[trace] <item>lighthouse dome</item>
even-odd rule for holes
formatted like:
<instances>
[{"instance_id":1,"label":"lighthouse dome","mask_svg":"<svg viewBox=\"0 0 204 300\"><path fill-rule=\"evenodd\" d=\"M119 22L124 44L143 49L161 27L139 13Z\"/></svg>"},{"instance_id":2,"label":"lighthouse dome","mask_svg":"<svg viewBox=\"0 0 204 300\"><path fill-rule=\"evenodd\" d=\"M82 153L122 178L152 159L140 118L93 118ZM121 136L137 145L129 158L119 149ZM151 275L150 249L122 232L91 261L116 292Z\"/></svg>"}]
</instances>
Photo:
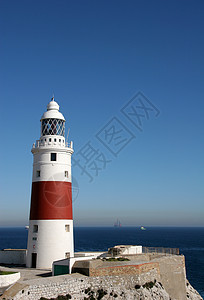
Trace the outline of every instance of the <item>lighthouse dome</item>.
<instances>
[{"instance_id":1,"label":"lighthouse dome","mask_svg":"<svg viewBox=\"0 0 204 300\"><path fill-rule=\"evenodd\" d=\"M65 121L65 119L62 113L60 112L59 111L59 107L58 103L54 100L54 96L50 102L49 102L47 106L47 110L43 115L41 119L41 120L46 119L59 119Z\"/></svg>"},{"instance_id":2,"label":"lighthouse dome","mask_svg":"<svg viewBox=\"0 0 204 300\"><path fill-rule=\"evenodd\" d=\"M48 103L47 108L47 110L58 110L59 112L59 105L58 104L54 99L53 97L52 100Z\"/></svg>"}]
</instances>

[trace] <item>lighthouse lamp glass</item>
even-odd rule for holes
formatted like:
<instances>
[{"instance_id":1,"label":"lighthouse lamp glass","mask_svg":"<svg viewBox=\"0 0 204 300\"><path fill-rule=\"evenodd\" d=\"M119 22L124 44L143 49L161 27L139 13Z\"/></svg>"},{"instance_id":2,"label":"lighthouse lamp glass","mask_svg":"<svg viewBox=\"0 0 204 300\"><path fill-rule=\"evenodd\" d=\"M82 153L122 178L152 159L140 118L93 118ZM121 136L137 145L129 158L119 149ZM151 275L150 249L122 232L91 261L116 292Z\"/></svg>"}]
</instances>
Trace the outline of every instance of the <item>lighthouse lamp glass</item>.
<instances>
[{"instance_id":1,"label":"lighthouse lamp glass","mask_svg":"<svg viewBox=\"0 0 204 300\"><path fill-rule=\"evenodd\" d=\"M49 135L57 135L64 136L65 132L65 122L63 120L57 119L43 119L42 122L41 130L41 134L42 136Z\"/></svg>"}]
</instances>

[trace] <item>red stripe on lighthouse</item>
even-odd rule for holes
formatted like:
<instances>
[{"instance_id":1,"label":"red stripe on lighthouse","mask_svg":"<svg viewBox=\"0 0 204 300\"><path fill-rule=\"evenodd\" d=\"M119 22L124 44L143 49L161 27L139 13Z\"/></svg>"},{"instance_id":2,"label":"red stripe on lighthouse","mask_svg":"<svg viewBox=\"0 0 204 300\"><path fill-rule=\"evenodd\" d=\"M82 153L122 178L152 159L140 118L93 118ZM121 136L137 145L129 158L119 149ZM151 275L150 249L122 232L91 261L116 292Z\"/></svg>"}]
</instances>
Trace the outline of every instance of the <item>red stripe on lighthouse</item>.
<instances>
[{"instance_id":1,"label":"red stripe on lighthouse","mask_svg":"<svg viewBox=\"0 0 204 300\"><path fill-rule=\"evenodd\" d=\"M41 181L39 182L33 182L32 185L31 206L30 213L30 220L42 220L63 219L73 219L72 212L72 189L71 182L46 181Z\"/></svg>"}]
</instances>

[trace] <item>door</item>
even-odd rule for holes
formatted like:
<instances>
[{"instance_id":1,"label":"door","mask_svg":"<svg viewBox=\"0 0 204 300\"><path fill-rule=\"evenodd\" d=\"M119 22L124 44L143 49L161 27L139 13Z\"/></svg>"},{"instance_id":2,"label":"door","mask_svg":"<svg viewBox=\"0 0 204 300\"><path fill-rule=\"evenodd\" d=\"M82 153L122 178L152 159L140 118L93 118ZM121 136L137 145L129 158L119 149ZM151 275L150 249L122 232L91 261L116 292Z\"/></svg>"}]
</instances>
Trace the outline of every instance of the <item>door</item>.
<instances>
[{"instance_id":1,"label":"door","mask_svg":"<svg viewBox=\"0 0 204 300\"><path fill-rule=\"evenodd\" d=\"M37 253L32 253L32 257L31 268L36 268L37 258Z\"/></svg>"},{"instance_id":2,"label":"door","mask_svg":"<svg viewBox=\"0 0 204 300\"><path fill-rule=\"evenodd\" d=\"M69 264L68 266L66 265L54 265L54 276L66 274L69 274Z\"/></svg>"}]
</instances>

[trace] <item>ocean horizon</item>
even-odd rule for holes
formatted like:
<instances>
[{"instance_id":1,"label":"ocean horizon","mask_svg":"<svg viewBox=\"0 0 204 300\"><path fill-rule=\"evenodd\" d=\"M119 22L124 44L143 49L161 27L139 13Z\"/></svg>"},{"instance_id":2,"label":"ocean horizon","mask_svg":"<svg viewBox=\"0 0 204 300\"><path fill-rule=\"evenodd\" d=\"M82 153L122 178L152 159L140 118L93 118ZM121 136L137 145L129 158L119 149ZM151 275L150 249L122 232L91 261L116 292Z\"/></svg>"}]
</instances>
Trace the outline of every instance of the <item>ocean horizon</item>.
<instances>
[{"instance_id":1,"label":"ocean horizon","mask_svg":"<svg viewBox=\"0 0 204 300\"><path fill-rule=\"evenodd\" d=\"M90 227L74 226L74 238L75 252L84 251L105 251L109 248L118 245L124 244L141 245L144 247L156 247L179 248L180 254L183 254L185 257L187 278L195 289L199 292L202 297L204 297L204 227L145 227L147 230L141 230L140 227L135 226L111 227ZM16 227L0 226L0 249L12 248L21 249L25 249L27 246L27 236L28 230L24 227Z\"/></svg>"}]
</instances>

